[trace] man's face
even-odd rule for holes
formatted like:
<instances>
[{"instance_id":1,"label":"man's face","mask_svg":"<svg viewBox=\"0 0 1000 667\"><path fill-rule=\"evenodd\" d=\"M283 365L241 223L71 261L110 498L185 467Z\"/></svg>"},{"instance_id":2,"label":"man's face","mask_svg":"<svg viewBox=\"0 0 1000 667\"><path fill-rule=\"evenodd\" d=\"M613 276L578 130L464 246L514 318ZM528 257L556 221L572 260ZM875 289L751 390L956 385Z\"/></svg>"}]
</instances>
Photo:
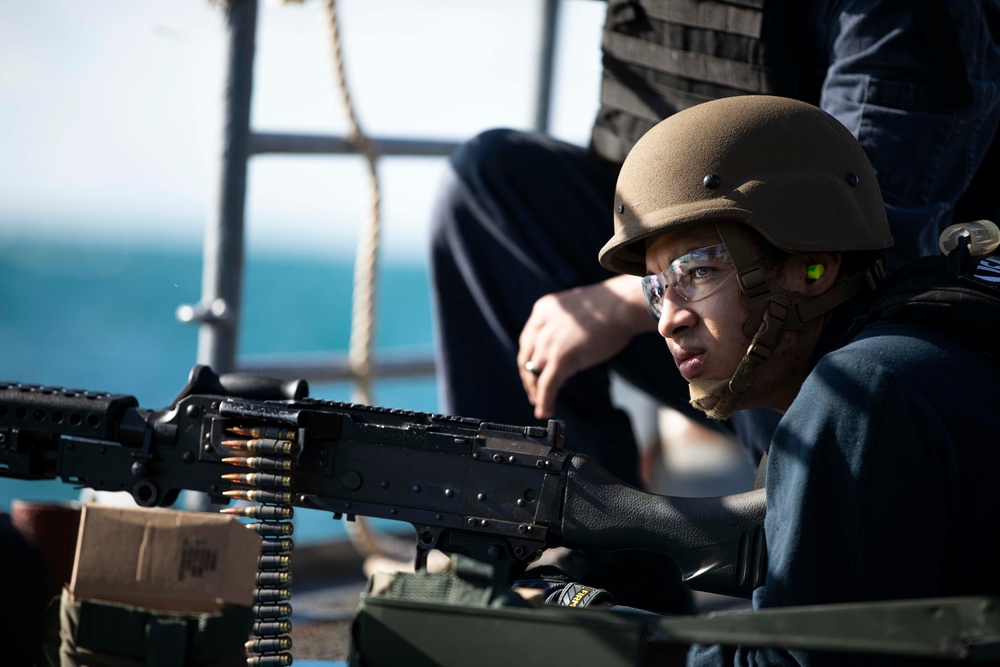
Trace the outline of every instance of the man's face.
<instances>
[{"instance_id":1,"label":"man's face","mask_svg":"<svg viewBox=\"0 0 1000 667\"><path fill-rule=\"evenodd\" d=\"M668 288L663 296L661 316L658 321L658 330L665 339L669 350L682 376L688 381L729 380L745 353L751 341L743 333L743 327L749 315L747 308L738 299L738 281L733 278L725 281L717 291L698 301L688 301L675 290ZM713 225L704 224L683 228L665 233L648 244L646 255L647 272L653 274L669 271L670 264L697 250L723 243ZM707 399L704 407L713 408L718 399Z\"/></svg>"},{"instance_id":2,"label":"man's face","mask_svg":"<svg viewBox=\"0 0 1000 667\"><path fill-rule=\"evenodd\" d=\"M714 292L709 284L699 296L695 290L687 290L688 299L695 293L695 299L687 300L683 289L667 288L663 295L658 327L681 374L690 383L706 386L729 381L749 348L751 339L743 333L750 312L739 299L739 285L736 276L714 272L734 271L729 264L688 260L713 256L711 252L695 252L723 243L712 223L703 223L666 232L648 243L646 255L647 270L651 274L671 271L675 276L688 275L691 281L716 281ZM737 408L768 407L783 411L794 397L808 369L808 344L799 333L786 331L773 356L756 370L751 387L740 400ZM712 410L719 401L719 396L710 395L700 401L700 407L713 416Z\"/></svg>"}]
</instances>

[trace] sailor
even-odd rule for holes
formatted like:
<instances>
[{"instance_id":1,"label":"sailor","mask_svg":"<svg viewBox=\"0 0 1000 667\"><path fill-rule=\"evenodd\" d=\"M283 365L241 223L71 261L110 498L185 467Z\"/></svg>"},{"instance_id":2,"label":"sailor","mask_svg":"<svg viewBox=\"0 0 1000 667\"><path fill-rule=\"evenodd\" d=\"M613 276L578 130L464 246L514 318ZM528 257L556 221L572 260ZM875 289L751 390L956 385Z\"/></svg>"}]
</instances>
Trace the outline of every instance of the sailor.
<instances>
[{"instance_id":1,"label":"sailor","mask_svg":"<svg viewBox=\"0 0 1000 667\"><path fill-rule=\"evenodd\" d=\"M860 144L839 121L813 105L775 96L739 96L697 105L658 124L638 141L623 164L614 196L614 235L599 253L601 265L618 273L642 276L643 296L678 370L688 384L692 406L719 420L750 408L767 408L781 415L766 460L768 570L765 584L753 593L754 608L978 594L1000 595L1000 577L989 529L1000 510L1000 489L993 478L1000 467L1000 293L995 289L998 258L963 255L925 259L899 270L883 282L883 252L893 244L876 175ZM694 664L862 664L856 656L714 646L694 648L689 660Z\"/></svg>"},{"instance_id":2,"label":"sailor","mask_svg":"<svg viewBox=\"0 0 1000 667\"><path fill-rule=\"evenodd\" d=\"M809 101L830 112L857 136L875 165L896 244L886 250L889 267L935 251L936 236L953 219L995 218L1000 208L991 177L1000 154L1000 52L990 27L1000 12L1000 0L912 2L908 0L674 2L666 0L609 0L603 32L600 105L587 149L534 133L497 129L476 136L451 157L434 215L431 260L440 411L516 425L554 417L567 423L567 447L592 456L622 480L640 485L637 428L611 397L611 377L621 377L652 398L739 439L756 460L769 444L775 421L767 410L740 410L728 421L705 420L687 405L687 388L661 354L660 342L631 276L612 276L592 259L607 238L607 218L618 168L634 142L660 120L700 102L744 93L777 95ZM643 585L628 602L643 607L670 594ZM663 609L683 610L685 599Z\"/></svg>"}]
</instances>

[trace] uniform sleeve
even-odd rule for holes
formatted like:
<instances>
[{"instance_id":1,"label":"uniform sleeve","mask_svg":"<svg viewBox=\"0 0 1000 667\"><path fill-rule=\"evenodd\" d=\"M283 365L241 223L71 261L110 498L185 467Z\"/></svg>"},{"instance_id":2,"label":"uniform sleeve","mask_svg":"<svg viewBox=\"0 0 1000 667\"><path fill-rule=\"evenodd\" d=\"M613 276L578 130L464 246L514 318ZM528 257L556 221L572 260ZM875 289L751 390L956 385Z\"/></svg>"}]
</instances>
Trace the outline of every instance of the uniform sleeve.
<instances>
[{"instance_id":1,"label":"uniform sleeve","mask_svg":"<svg viewBox=\"0 0 1000 667\"><path fill-rule=\"evenodd\" d=\"M997 204L982 175L998 149L995 137L1000 111L995 83L1000 73L1000 52L989 26L990 9L996 11L996 2L913 2L909 0L843 0L814 4L819 12L811 41L830 62L823 79L820 106L844 124L858 139L875 167L895 245L885 252L891 268L921 256L936 254L938 233L951 222L956 206L972 219L996 214Z\"/></svg>"},{"instance_id":2,"label":"uniform sleeve","mask_svg":"<svg viewBox=\"0 0 1000 667\"><path fill-rule=\"evenodd\" d=\"M768 511L765 523L769 560L767 583L755 592L754 608L935 596L940 594L940 575L945 558L951 465L946 434L934 410L914 384L900 379L877 351L844 349L823 358L780 423L771 445L767 470ZM698 646L690 652L689 665L801 665L890 664L887 659L795 651L734 649Z\"/></svg>"}]
</instances>

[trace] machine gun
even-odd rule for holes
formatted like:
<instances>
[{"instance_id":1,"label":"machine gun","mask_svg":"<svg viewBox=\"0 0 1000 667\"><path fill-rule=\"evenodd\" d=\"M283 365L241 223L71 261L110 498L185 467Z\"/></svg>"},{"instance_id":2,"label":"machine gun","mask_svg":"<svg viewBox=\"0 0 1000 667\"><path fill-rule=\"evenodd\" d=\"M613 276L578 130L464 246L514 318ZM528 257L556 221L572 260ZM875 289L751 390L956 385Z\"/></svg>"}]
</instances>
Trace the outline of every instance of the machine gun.
<instances>
[{"instance_id":1,"label":"machine gun","mask_svg":"<svg viewBox=\"0 0 1000 667\"><path fill-rule=\"evenodd\" d=\"M763 581L766 567L763 490L719 498L672 498L645 493L614 478L588 457L564 449L564 424L551 420L546 427L502 425L478 420L308 399L306 382L285 382L241 374L221 375L197 365L179 396L164 410L143 410L132 396L0 382L0 476L30 480L55 479L100 490L129 491L141 506L170 506L181 490L201 491L220 504L238 498L260 504L239 508L240 513L261 521L251 525L263 538L247 664L262 666L291 664L288 552L293 506L323 510L337 517L368 516L408 522L415 527L418 566L432 548L492 563L496 585L509 583L547 547L564 546L581 550L646 549L672 557L693 589L745 597ZM996 598L955 598L787 609L690 617L597 615L563 619L556 610L475 609L368 596L358 616L366 629L359 636L368 664L399 664L399 657L419 654L426 664L460 665L469 652L436 640L435 627L446 623L452 636L473 640L477 655L506 655L510 633L495 632L500 620L526 645L548 650L546 664L638 664L640 658L692 642L894 654L967 660L1000 655ZM554 627L573 633L572 640L554 641Z\"/></svg>"},{"instance_id":2,"label":"machine gun","mask_svg":"<svg viewBox=\"0 0 1000 667\"><path fill-rule=\"evenodd\" d=\"M264 537L287 538L293 506L328 511L336 518L375 517L409 522L415 528L418 569L432 548L492 563L498 584L509 583L547 548L559 545L580 550L644 549L671 556L693 589L744 597L763 582L766 565L763 525L765 502L763 490L719 498L674 498L645 493L616 479L588 457L564 449L565 429L561 421L549 421L547 427L503 425L472 419L310 399L305 381L286 382L243 374L218 375L206 366L196 366L178 397L164 410L142 410L133 396L0 382L0 476L31 480L61 478L64 482L98 490L129 491L140 506L172 505L181 490L200 491L223 505L235 497L262 504L243 513L264 521L254 527Z\"/></svg>"}]
</instances>

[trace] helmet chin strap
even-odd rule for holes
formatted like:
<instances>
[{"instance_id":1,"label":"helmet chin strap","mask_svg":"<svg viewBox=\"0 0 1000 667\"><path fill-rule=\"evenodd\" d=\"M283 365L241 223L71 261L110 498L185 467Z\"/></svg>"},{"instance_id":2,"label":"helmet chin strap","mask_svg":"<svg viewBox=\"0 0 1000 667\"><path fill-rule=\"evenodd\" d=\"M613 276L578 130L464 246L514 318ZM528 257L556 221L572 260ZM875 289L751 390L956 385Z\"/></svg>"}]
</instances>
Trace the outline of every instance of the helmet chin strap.
<instances>
[{"instance_id":1,"label":"helmet chin strap","mask_svg":"<svg viewBox=\"0 0 1000 667\"><path fill-rule=\"evenodd\" d=\"M792 292L774 283L758 263L750 243L737 222L723 221L715 224L735 266L740 289L739 297L751 313L744 327L745 334L752 337L750 345L731 378L723 380L692 381L689 386L692 406L705 412L712 419L726 420L741 406L758 368L769 359L777 347L785 330L804 331L810 329L819 316L866 289L875 289L876 278L881 278L881 263L871 269L860 271L840 281L825 293L811 300L799 293ZM714 406L708 407L705 400L711 397L719 398Z\"/></svg>"}]
</instances>

